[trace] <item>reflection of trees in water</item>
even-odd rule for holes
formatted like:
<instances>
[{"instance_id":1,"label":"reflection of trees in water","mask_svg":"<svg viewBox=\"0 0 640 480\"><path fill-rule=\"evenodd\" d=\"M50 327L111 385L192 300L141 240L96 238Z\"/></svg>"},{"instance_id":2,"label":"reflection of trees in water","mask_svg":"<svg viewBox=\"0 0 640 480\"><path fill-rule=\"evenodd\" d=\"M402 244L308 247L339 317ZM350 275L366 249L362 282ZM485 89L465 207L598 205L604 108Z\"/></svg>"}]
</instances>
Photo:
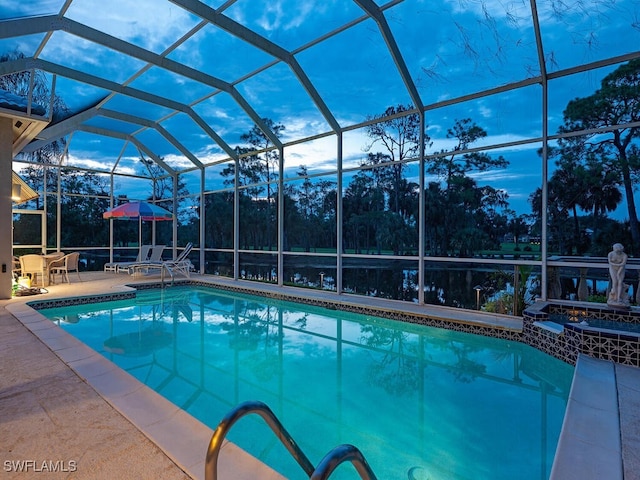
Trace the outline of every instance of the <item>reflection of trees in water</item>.
<instances>
[{"instance_id":1,"label":"reflection of trees in water","mask_svg":"<svg viewBox=\"0 0 640 480\"><path fill-rule=\"evenodd\" d=\"M373 384L381 385L384 390L393 395L407 395L412 394L420 388L423 372L427 364L423 361L427 356L426 352L429 347L434 349L453 354L455 362L443 365L446 371L452 374L455 381L469 383L486 372L486 366L470 358L472 354L483 349L469 344L452 341L427 343L427 337L419 336L417 342L409 342L407 333L392 329L370 325L363 325L361 329L362 335L361 340L364 345L374 348L380 355L379 361L372 363L368 368L368 380Z\"/></svg>"},{"instance_id":2,"label":"reflection of trees in water","mask_svg":"<svg viewBox=\"0 0 640 480\"><path fill-rule=\"evenodd\" d=\"M277 308L270 305L265 305L254 302L238 302L233 316L233 320L222 324L222 328L229 333L229 345L235 350L257 350L261 343L264 343L265 350L278 343L278 330L277 325L274 325L273 318L277 319Z\"/></svg>"},{"instance_id":3,"label":"reflection of trees in water","mask_svg":"<svg viewBox=\"0 0 640 480\"><path fill-rule=\"evenodd\" d=\"M455 381L469 383L486 373L486 365L472 359L474 353L482 351L483 347L455 341L441 341L427 336L376 325L361 325L361 344L369 348L374 361L367 367L367 380L372 384L380 385L388 394L401 396L413 394L421 388L429 350L440 351L453 360L439 366L451 373ZM267 381L278 375L281 367L280 345L282 341L284 326L306 330L310 313L306 312L280 310L280 306L268 305L246 301L238 301L235 310L221 326L229 334L229 345L235 350L253 352L244 358L243 364L252 371L258 380ZM513 355L509 352L501 356L494 355L496 360L505 360Z\"/></svg>"},{"instance_id":4,"label":"reflection of trees in water","mask_svg":"<svg viewBox=\"0 0 640 480\"><path fill-rule=\"evenodd\" d=\"M258 323L252 319L248 319L236 322L230 322L222 324L222 328L229 333L229 345L235 350L256 350L265 330L266 326Z\"/></svg>"},{"instance_id":5,"label":"reflection of trees in water","mask_svg":"<svg viewBox=\"0 0 640 480\"><path fill-rule=\"evenodd\" d=\"M305 328L306 330L309 314L310 313L303 312L299 312L295 311L291 312L283 311L283 314L290 313L294 313L299 315L298 317L293 319L293 323L299 328L304 330Z\"/></svg>"},{"instance_id":6,"label":"reflection of trees in water","mask_svg":"<svg viewBox=\"0 0 640 480\"><path fill-rule=\"evenodd\" d=\"M246 357L247 364L259 380L264 381L268 380L278 373L279 365L277 349L280 336L277 322L278 316L278 308L258 303L245 301L237 303L232 321L224 323L220 326L229 333L229 344L235 351L251 351L256 352Z\"/></svg>"},{"instance_id":7,"label":"reflection of trees in water","mask_svg":"<svg viewBox=\"0 0 640 480\"><path fill-rule=\"evenodd\" d=\"M258 380L266 381L278 374L280 366L280 358L279 347L281 340L281 317L288 312L281 310L279 306L267 305L256 302L244 301L236 303L233 315L227 315L232 320L221 324L222 329L228 332L230 347L237 351L251 351L256 352L246 357L246 365L250 367ZM304 330L307 325L308 313L294 311L298 315L290 320L299 328Z\"/></svg>"},{"instance_id":8,"label":"reflection of trees in water","mask_svg":"<svg viewBox=\"0 0 640 480\"><path fill-rule=\"evenodd\" d=\"M280 369L280 364L278 356L273 349L266 348L262 351L258 351L246 357L247 363L251 368L250 368L257 380L266 382L274 377L278 376Z\"/></svg>"},{"instance_id":9,"label":"reflection of trees in water","mask_svg":"<svg viewBox=\"0 0 640 480\"><path fill-rule=\"evenodd\" d=\"M452 374L455 380L464 383L470 383L476 379L480 375L486 373L486 366L469 358L469 357L473 353L483 349L477 348L465 343L450 341L445 344L445 348L452 353L453 353L457 360L456 363L446 367L446 370Z\"/></svg>"},{"instance_id":10,"label":"reflection of trees in water","mask_svg":"<svg viewBox=\"0 0 640 480\"><path fill-rule=\"evenodd\" d=\"M379 362L372 362L368 368L368 379L371 384L379 385L389 394L401 396L414 394L419 387L422 373L417 357L417 346L407 341L407 334L401 331L370 325L363 325L361 328L362 336L361 340L364 345L378 349L386 349L386 352L378 352L381 356Z\"/></svg>"},{"instance_id":11,"label":"reflection of trees in water","mask_svg":"<svg viewBox=\"0 0 640 480\"><path fill-rule=\"evenodd\" d=\"M483 272L477 271L476 273L474 267L470 266L461 265L444 268L440 266L436 268L427 268L425 272L425 303L429 304L468 308L475 308L476 304L475 291L472 286L482 283L484 276Z\"/></svg>"}]
</instances>

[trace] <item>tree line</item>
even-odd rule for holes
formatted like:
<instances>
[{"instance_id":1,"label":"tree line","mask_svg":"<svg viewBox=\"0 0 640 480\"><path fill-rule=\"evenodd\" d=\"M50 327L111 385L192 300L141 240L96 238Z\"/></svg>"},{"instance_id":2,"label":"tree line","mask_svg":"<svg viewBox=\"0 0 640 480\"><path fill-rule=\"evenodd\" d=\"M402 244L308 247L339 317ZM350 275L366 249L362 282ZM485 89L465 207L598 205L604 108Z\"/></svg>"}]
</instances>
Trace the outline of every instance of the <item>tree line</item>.
<instances>
[{"instance_id":1,"label":"tree line","mask_svg":"<svg viewBox=\"0 0 640 480\"><path fill-rule=\"evenodd\" d=\"M640 244L640 233L634 195L640 170L638 139L640 112L640 60L634 60L620 66L604 78L599 89L591 95L571 100L565 109L559 139L548 147L548 159L555 164L548 183L548 250L561 255L606 255L614 242L622 242L633 255ZM470 118L455 120L446 135L454 146L430 154L425 164L426 176L436 179L425 184L424 211L425 251L427 255L469 257L483 251L499 251L505 238L512 238L519 250L518 241L525 236L540 239L542 231L542 187L537 188L529 197L530 213L517 213L509 207L509 195L503 190L479 183L475 174L509 168L508 159L473 149L488 133ZM358 171L351 176L342 196L343 220L343 250L352 253L414 255L418 252L419 185L407 178L406 171L420 150L420 119L411 106L397 105L372 118L380 121L367 127L367 154ZM261 131L255 127L243 137L249 146L237 149L243 159L237 163L240 198L240 244L243 249L275 250L277 242L276 224L278 207L277 149L265 154L252 153L274 147ZM331 177L311 178L303 165L297 172L299 182L284 182L283 198L284 204L285 250L336 251L337 182ZM209 238L213 247L231 246L232 224L219 218ZM206 197L207 208L213 212L225 211L232 198L231 193ZM609 218L607 214L616 210L624 201L628 220L620 221ZM237 165L233 164L222 172L228 186L234 185ZM286 128L266 118L266 122L278 136ZM424 135L425 149L432 145L429 137Z\"/></svg>"}]
</instances>

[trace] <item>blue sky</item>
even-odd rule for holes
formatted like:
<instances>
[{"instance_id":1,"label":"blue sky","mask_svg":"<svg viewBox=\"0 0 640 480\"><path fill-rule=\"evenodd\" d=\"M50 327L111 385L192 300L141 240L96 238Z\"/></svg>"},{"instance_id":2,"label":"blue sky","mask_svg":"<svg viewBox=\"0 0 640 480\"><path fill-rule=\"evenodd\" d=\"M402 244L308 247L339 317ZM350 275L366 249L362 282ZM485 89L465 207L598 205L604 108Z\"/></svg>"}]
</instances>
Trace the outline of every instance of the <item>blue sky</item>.
<instances>
[{"instance_id":1,"label":"blue sky","mask_svg":"<svg viewBox=\"0 0 640 480\"><path fill-rule=\"evenodd\" d=\"M0 1L1 20L58 14L188 68L235 89L237 96L122 53L61 29L47 37L44 32L0 38L0 51L18 50L27 55L188 106L232 148L241 144L240 136L254 125L238 97L259 117L267 117L286 126L282 139L285 143L331 131L330 121L309 95L293 68L282 60L291 54L322 103L342 129L356 125L394 105L412 103L410 92L398 71L378 25L354 1L250 0L202 2L204 9L224 17L216 26L181 7L181 1L147 0L73 0L64 12L62 0ZM488 132L484 145L499 145L541 137L542 88L538 85L433 109L428 106L538 76L540 69L529 1L408 0L376 3L384 8L385 19L421 102L427 107L428 132L433 142L430 152L447 148L446 130L458 119L469 117ZM640 41L640 4L639 0L560 2L549 0L537 2L546 68L551 74L636 51ZM227 157L222 148L188 115L126 95L114 95L101 107L156 122L205 165ZM507 190L515 210L529 212L526 199L540 182L539 143L496 150L512 163L507 172L490 172L477 178ZM92 133L79 132L70 137L69 164L111 169L129 173L137 168L139 153L133 144ZM562 111L570 99L593 93L614 65L549 81L549 132L553 135L562 121ZM193 164L158 131L100 115L84 122L91 129L106 129L124 135L132 135L178 171ZM294 170L304 163L312 174L335 168L336 144L332 137L286 148L287 164ZM55 90L73 111L78 111L109 95L109 90L58 74ZM366 154L364 129L344 133L344 166L356 166ZM232 24L248 29L273 51L258 48L224 26Z\"/></svg>"}]
</instances>

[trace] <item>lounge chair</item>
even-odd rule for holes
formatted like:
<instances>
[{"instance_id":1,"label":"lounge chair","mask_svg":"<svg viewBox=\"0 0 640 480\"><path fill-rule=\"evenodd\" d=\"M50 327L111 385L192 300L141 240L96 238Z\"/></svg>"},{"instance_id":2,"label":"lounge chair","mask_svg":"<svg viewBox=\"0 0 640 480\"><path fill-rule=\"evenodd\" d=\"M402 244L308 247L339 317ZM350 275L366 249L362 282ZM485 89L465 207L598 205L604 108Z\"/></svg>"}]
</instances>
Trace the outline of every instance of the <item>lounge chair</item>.
<instances>
[{"instance_id":1,"label":"lounge chair","mask_svg":"<svg viewBox=\"0 0 640 480\"><path fill-rule=\"evenodd\" d=\"M79 274L79 252L74 252L68 254L53 262L49 266L49 274L53 276L55 282L55 275L60 274L63 282L66 278L67 283L70 283L69 272L76 272L80 282L81 278Z\"/></svg>"},{"instance_id":2,"label":"lounge chair","mask_svg":"<svg viewBox=\"0 0 640 480\"><path fill-rule=\"evenodd\" d=\"M131 265L145 261L149 260L149 254L151 250L152 246L150 245L142 245L139 250L138 254L135 261L121 262L109 262L104 265L104 272L120 272L119 267L122 266L124 270L125 266Z\"/></svg>"},{"instance_id":3,"label":"lounge chair","mask_svg":"<svg viewBox=\"0 0 640 480\"><path fill-rule=\"evenodd\" d=\"M170 261L164 262L164 267L170 274L172 278L177 274L181 274L188 278L190 277L191 270L193 269L193 265L189 259L188 256L192 248L192 244L189 244L189 249L185 248L180 256L174 261Z\"/></svg>"},{"instance_id":4,"label":"lounge chair","mask_svg":"<svg viewBox=\"0 0 640 480\"><path fill-rule=\"evenodd\" d=\"M162 263L162 255L166 246L164 245L152 245L150 253L149 258L143 261L137 262L130 262L129 264L120 266L118 268L118 272L134 273L135 268L141 265L156 264Z\"/></svg>"},{"instance_id":5,"label":"lounge chair","mask_svg":"<svg viewBox=\"0 0 640 480\"><path fill-rule=\"evenodd\" d=\"M176 273L182 274L187 277L190 277L190 273L193 267L191 261L187 258L193 247L193 243L188 243L180 254L176 259L158 262L144 262L133 267L133 274L136 275L143 271L147 272L154 269L162 270L163 269L170 273L172 279Z\"/></svg>"}]
</instances>

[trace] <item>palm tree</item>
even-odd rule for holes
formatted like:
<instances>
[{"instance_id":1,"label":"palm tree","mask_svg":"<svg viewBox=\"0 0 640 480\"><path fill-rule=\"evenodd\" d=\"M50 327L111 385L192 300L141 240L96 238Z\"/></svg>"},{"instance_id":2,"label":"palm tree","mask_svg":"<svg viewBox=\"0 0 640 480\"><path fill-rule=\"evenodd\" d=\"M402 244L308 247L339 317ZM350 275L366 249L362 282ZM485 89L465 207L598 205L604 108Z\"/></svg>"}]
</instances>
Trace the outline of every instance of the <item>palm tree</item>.
<instances>
[{"instance_id":1,"label":"palm tree","mask_svg":"<svg viewBox=\"0 0 640 480\"><path fill-rule=\"evenodd\" d=\"M590 96L571 100L564 111L564 125L558 130L562 133L584 130L592 132L585 135L574 137L567 137L558 141L562 145L573 145L604 158L615 159L614 167L622 179L628 211L630 229L634 245L640 244L640 223L638 219L635 202L633 180L639 169L637 140L640 135L640 71L640 59L634 59L619 67L604 78L599 89ZM603 128L608 128L607 132L598 132Z\"/></svg>"},{"instance_id":2,"label":"palm tree","mask_svg":"<svg viewBox=\"0 0 640 480\"><path fill-rule=\"evenodd\" d=\"M590 161L587 171L588 184L587 189L580 201L580 207L585 210L592 212L594 220L594 232L593 236L595 237L595 231L599 225L599 217L604 217L607 213L615 210L622 200L623 196L620 190L622 182L619 171L613 169L605 162Z\"/></svg>"}]
</instances>

